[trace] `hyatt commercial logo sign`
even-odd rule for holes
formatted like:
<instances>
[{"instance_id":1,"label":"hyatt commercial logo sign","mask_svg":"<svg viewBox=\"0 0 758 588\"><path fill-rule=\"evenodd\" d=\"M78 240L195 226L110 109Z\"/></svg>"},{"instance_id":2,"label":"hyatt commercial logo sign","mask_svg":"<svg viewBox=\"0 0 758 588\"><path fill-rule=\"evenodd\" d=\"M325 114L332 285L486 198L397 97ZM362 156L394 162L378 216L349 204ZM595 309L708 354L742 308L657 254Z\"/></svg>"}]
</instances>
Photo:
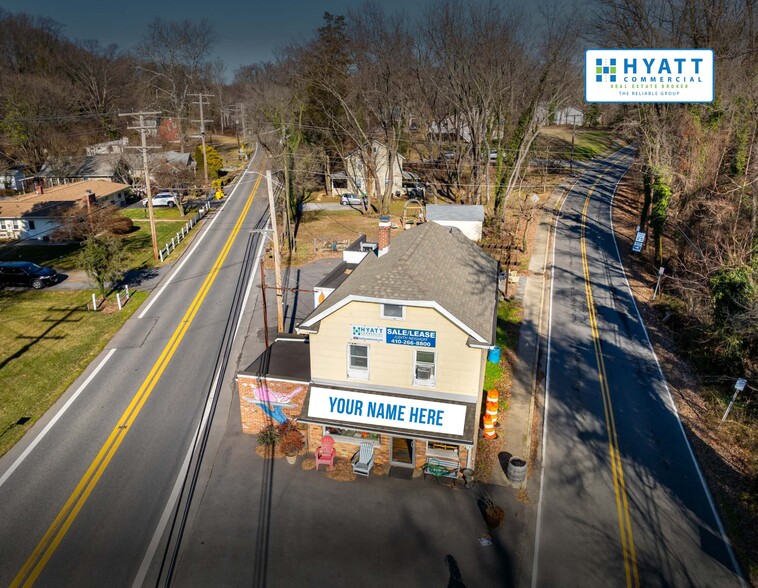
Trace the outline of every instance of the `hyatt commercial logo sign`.
<instances>
[{"instance_id":1,"label":"hyatt commercial logo sign","mask_svg":"<svg viewBox=\"0 0 758 588\"><path fill-rule=\"evenodd\" d=\"M585 98L587 102L619 102L626 103L659 102L691 103L700 102L712 102L714 98L714 60L713 51L709 49L589 49L585 55Z\"/></svg>"}]
</instances>

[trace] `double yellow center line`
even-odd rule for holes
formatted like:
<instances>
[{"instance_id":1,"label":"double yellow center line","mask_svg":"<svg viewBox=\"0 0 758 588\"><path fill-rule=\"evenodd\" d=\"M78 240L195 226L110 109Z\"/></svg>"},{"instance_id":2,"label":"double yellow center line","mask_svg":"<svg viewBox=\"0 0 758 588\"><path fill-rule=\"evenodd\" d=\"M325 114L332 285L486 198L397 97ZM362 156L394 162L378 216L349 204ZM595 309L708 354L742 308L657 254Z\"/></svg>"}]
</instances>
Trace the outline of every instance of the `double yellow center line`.
<instances>
[{"instance_id":1,"label":"double yellow center line","mask_svg":"<svg viewBox=\"0 0 758 588\"><path fill-rule=\"evenodd\" d=\"M233 229L212 268L184 316L146 378L115 426L95 458L50 526L11 584L11 588L32 586L70 528L114 456L166 368L190 326L223 265L240 230L258 189L262 176L259 176Z\"/></svg>"},{"instance_id":2,"label":"double yellow center line","mask_svg":"<svg viewBox=\"0 0 758 588\"><path fill-rule=\"evenodd\" d=\"M582 262L589 320L598 368L598 373L604 409L615 495L624 562L627 587L639 587L640 584L626 489L613 411L611 396L606 373L592 291L588 260L585 234L587 213L592 194L604 174L602 174L588 192L583 206L581 221L581 242Z\"/></svg>"}]
</instances>

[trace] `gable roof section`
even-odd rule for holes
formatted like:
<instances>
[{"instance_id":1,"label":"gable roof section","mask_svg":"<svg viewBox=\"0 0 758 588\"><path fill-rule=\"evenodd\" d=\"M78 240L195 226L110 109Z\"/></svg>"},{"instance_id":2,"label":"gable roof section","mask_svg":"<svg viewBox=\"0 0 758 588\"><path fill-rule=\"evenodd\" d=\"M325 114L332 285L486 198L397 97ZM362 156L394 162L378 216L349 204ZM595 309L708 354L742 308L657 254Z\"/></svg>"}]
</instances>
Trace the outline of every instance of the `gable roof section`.
<instances>
[{"instance_id":1,"label":"gable roof section","mask_svg":"<svg viewBox=\"0 0 758 588\"><path fill-rule=\"evenodd\" d=\"M319 321L353 300L390 301L434 308L463 326L464 330L481 342L493 343L494 339L498 273L497 263L457 229L442 226L435 223L424 223L397 236L392 241L388 252L380 257L369 254L334 292L302 321L301 328L314 328Z\"/></svg>"},{"instance_id":2,"label":"gable roof section","mask_svg":"<svg viewBox=\"0 0 758 588\"><path fill-rule=\"evenodd\" d=\"M366 148L369 143L373 146L375 145L380 147L386 151L386 145L378 140L376 139L372 139L369 141L365 142L360 146L355 148L346 155L346 158L353 158L361 155L361 151ZM407 158L398 152L394 155L400 160L404 160Z\"/></svg>"}]
</instances>

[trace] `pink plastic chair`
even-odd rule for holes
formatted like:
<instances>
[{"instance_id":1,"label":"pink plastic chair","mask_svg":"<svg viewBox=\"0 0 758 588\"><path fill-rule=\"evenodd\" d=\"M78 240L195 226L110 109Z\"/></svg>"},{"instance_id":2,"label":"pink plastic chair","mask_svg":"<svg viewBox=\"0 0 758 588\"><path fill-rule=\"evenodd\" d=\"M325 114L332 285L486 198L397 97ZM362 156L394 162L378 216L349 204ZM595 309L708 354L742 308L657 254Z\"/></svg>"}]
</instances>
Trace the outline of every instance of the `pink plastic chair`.
<instances>
[{"instance_id":1,"label":"pink plastic chair","mask_svg":"<svg viewBox=\"0 0 758 588\"><path fill-rule=\"evenodd\" d=\"M317 448L315 453L316 461L316 469L318 470L319 464L328 464L330 469L332 469L335 455L334 440L332 437L327 435L321 438L321 446Z\"/></svg>"}]
</instances>

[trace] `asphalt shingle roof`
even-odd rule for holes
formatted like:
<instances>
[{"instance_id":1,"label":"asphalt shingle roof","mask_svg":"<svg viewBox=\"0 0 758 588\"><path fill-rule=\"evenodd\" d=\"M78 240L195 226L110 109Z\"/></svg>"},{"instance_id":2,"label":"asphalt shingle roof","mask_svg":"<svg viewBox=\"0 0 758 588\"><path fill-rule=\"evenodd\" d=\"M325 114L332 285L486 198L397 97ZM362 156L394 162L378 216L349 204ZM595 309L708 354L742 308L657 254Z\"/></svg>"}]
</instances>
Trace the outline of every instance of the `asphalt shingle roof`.
<instances>
[{"instance_id":1,"label":"asphalt shingle roof","mask_svg":"<svg viewBox=\"0 0 758 588\"><path fill-rule=\"evenodd\" d=\"M388 252L379 258L370 253L336 290L301 323L305 327L312 326L309 322L316 316L333 307L350 295L380 299L414 301L434 301L480 336L490 343L494 342L495 318L497 299L498 272L497 263L457 229L428 222L393 237Z\"/></svg>"}]
</instances>

